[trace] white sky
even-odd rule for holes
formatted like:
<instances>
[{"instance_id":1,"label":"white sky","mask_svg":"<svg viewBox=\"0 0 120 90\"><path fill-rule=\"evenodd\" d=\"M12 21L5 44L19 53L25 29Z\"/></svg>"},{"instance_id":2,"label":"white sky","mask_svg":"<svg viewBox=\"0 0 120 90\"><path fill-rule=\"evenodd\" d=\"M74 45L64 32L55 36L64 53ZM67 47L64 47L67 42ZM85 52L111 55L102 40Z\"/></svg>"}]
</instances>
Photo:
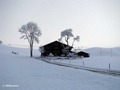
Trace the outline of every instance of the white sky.
<instances>
[{"instance_id":1,"label":"white sky","mask_svg":"<svg viewBox=\"0 0 120 90\"><path fill-rule=\"evenodd\" d=\"M24 45L28 44L27 40L19 39L21 35L18 31L18 30L23 24L27 24L30 21L37 23L42 32L42 37L40 37L40 43L35 45L43 45L58 39L59 37L60 39L60 32L64 30L69 28L73 29L73 33L75 36L78 35L80 36L80 42L75 42L75 46L78 47L82 47L80 46L87 47L113 47L120 46L120 0L0 0L0 40L7 44L17 44Z\"/></svg>"}]
</instances>

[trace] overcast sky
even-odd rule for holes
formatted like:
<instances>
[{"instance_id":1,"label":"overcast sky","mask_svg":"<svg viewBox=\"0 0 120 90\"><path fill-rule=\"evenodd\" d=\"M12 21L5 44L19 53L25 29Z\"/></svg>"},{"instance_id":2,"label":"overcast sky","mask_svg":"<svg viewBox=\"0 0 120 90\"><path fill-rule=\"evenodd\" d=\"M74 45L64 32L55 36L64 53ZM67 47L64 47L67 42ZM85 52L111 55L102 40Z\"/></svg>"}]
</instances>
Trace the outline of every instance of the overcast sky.
<instances>
[{"instance_id":1,"label":"overcast sky","mask_svg":"<svg viewBox=\"0 0 120 90\"><path fill-rule=\"evenodd\" d=\"M78 47L82 47L80 46L87 47L113 47L120 46L120 0L0 0L0 40L1 40L6 44L15 44L26 45L28 44L27 40L18 39L22 36L21 35L18 31L18 30L22 25L26 24L30 21L36 22L39 28L40 28L42 32L42 36L40 38L40 43L35 45L43 45L58 39L59 37L60 39L60 32L66 29L72 28L74 36L79 35L80 37L80 42L75 42L75 46Z\"/></svg>"}]
</instances>

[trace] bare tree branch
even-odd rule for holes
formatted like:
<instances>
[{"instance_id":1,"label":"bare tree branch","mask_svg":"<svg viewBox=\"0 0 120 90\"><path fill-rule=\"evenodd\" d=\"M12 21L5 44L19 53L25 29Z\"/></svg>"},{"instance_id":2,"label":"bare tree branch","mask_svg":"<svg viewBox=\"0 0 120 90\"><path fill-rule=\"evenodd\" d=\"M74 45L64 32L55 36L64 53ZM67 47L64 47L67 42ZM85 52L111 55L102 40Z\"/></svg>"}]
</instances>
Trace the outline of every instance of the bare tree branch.
<instances>
[{"instance_id":1,"label":"bare tree branch","mask_svg":"<svg viewBox=\"0 0 120 90\"><path fill-rule=\"evenodd\" d=\"M39 28L38 28L36 23L32 22L28 22L26 25L22 25L22 26L19 30L20 33L24 35L19 39L23 39L21 38L26 39L27 39L30 45L30 49L31 55L30 56L32 57L33 43L35 42L39 43L39 38L41 35L42 34Z\"/></svg>"}]
</instances>

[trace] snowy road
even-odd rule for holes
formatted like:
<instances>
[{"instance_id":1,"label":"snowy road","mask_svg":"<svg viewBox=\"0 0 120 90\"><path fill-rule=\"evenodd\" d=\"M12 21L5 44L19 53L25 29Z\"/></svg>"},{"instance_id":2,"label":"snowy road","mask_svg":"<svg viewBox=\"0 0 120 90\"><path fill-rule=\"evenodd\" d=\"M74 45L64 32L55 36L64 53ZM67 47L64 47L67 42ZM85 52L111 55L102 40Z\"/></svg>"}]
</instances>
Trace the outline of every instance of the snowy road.
<instances>
[{"instance_id":1,"label":"snowy road","mask_svg":"<svg viewBox=\"0 0 120 90\"><path fill-rule=\"evenodd\" d=\"M116 70L107 69L106 71L106 69L102 69L94 68L83 66L71 64L59 62L54 61L56 60L51 60L43 58L44 59L39 59L45 62L57 65L67 67L78 69L81 69L94 72L105 74L116 76L120 76L120 71ZM38 59L40 58L35 58Z\"/></svg>"}]
</instances>

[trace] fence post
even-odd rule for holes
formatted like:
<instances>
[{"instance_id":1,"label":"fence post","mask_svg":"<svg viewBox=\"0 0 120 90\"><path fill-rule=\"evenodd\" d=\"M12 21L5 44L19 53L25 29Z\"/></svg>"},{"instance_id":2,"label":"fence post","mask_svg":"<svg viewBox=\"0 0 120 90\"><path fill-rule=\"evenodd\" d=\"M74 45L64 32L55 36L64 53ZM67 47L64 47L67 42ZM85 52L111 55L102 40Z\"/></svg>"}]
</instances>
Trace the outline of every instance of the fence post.
<instances>
[{"instance_id":1,"label":"fence post","mask_svg":"<svg viewBox=\"0 0 120 90\"><path fill-rule=\"evenodd\" d=\"M112 56L112 47L111 49L111 58Z\"/></svg>"},{"instance_id":2,"label":"fence post","mask_svg":"<svg viewBox=\"0 0 120 90\"><path fill-rule=\"evenodd\" d=\"M83 67L84 65L84 60L83 62Z\"/></svg>"},{"instance_id":3,"label":"fence post","mask_svg":"<svg viewBox=\"0 0 120 90\"><path fill-rule=\"evenodd\" d=\"M110 62L109 64L109 70L110 68Z\"/></svg>"}]
</instances>

